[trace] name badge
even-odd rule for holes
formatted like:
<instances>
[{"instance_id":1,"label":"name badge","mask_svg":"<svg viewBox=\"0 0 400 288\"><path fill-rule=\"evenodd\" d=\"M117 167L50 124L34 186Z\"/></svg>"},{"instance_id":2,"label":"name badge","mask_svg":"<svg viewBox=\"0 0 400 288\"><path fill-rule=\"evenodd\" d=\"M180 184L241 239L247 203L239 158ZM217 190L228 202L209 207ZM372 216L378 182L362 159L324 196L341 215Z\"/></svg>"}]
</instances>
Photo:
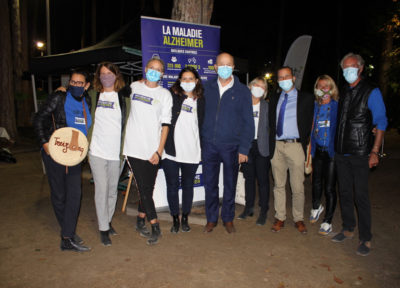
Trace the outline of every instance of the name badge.
<instances>
[{"instance_id":1,"label":"name badge","mask_svg":"<svg viewBox=\"0 0 400 288\"><path fill-rule=\"evenodd\" d=\"M80 125L85 125L85 118L79 117L75 117L75 124Z\"/></svg>"},{"instance_id":2,"label":"name badge","mask_svg":"<svg viewBox=\"0 0 400 288\"><path fill-rule=\"evenodd\" d=\"M318 121L318 127L322 127L320 128L326 127L330 127L330 120L327 120L323 121Z\"/></svg>"}]
</instances>

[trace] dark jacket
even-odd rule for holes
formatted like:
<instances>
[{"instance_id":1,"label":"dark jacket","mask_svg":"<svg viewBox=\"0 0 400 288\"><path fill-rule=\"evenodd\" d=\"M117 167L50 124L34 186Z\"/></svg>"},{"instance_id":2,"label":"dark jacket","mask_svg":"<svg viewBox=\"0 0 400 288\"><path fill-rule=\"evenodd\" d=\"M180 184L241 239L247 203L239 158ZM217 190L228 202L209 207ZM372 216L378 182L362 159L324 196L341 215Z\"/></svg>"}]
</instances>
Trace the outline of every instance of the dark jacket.
<instances>
[{"instance_id":1,"label":"dark jacket","mask_svg":"<svg viewBox=\"0 0 400 288\"><path fill-rule=\"evenodd\" d=\"M67 127L64 106L66 98L66 92L56 91L49 95L45 103L41 107L34 117L33 123L35 132L39 140L41 146L49 141L50 138L55 129ZM91 98L85 90L84 98L90 110L86 112L90 114L91 104ZM53 116L54 114L54 125L53 122Z\"/></svg>"},{"instance_id":2,"label":"dark jacket","mask_svg":"<svg viewBox=\"0 0 400 288\"><path fill-rule=\"evenodd\" d=\"M265 157L269 156L270 152L269 151L269 119L268 115L269 111L268 107L269 105L267 101L261 99L260 104L260 112L258 125L257 136L257 144L259 152L263 157Z\"/></svg>"},{"instance_id":3,"label":"dark jacket","mask_svg":"<svg viewBox=\"0 0 400 288\"><path fill-rule=\"evenodd\" d=\"M187 97L183 97L176 94L171 92L173 100L172 112L171 123L165 145L165 152L169 155L176 156L176 153L174 139L174 132L177 121L181 112L182 105L184 101ZM202 97L197 99L197 115L198 119L199 133L200 133L204 118L205 101L204 97Z\"/></svg>"},{"instance_id":4,"label":"dark jacket","mask_svg":"<svg viewBox=\"0 0 400 288\"><path fill-rule=\"evenodd\" d=\"M330 103L330 107L331 109L329 122L330 120L329 134L328 153L331 158L333 158L335 153L334 148L336 130L337 124L337 120L338 102L332 99ZM314 157L316 149L317 144L314 135L312 134L311 137L311 153L312 157ZM319 104L315 103L314 114L314 125L312 133L313 133L314 133L317 124L316 122L316 118L318 111L318 105Z\"/></svg>"},{"instance_id":5,"label":"dark jacket","mask_svg":"<svg viewBox=\"0 0 400 288\"><path fill-rule=\"evenodd\" d=\"M373 144L372 123L372 114L368 107L368 102L369 96L375 87L368 84L366 80L362 79L353 89L347 86L341 94L341 98L339 99L338 118L335 146L336 152L340 154L367 155L370 153Z\"/></svg>"},{"instance_id":6,"label":"dark jacket","mask_svg":"<svg viewBox=\"0 0 400 288\"><path fill-rule=\"evenodd\" d=\"M247 86L243 85L235 75L234 78L234 85L229 89L220 97L217 78L207 81L204 86L205 108L205 113L203 126L201 131L202 141L212 143L217 145L222 144L238 145L238 152L247 156L254 136L254 122L252 112L252 100L250 91Z\"/></svg>"},{"instance_id":7,"label":"dark jacket","mask_svg":"<svg viewBox=\"0 0 400 288\"><path fill-rule=\"evenodd\" d=\"M309 93L298 91L297 104L297 123L299 132L300 140L305 154L306 156L306 147L309 142L312 125L314 108L314 96ZM279 101L280 93L276 93L271 97L269 105L270 134L270 157L272 158L274 154L276 139L276 118L277 112L276 112L278 101Z\"/></svg>"}]
</instances>

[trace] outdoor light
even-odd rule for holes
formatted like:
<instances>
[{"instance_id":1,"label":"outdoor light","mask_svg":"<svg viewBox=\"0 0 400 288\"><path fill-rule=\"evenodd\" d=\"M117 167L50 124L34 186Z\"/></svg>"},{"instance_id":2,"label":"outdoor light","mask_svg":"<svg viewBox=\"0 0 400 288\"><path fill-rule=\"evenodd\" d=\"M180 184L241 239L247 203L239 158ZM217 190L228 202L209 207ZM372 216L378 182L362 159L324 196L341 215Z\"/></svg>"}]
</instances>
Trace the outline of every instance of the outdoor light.
<instances>
[{"instance_id":1,"label":"outdoor light","mask_svg":"<svg viewBox=\"0 0 400 288\"><path fill-rule=\"evenodd\" d=\"M272 75L271 73L266 73L264 76L265 79L271 79Z\"/></svg>"},{"instance_id":2,"label":"outdoor light","mask_svg":"<svg viewBox=\"0 0 400 288\"><path fill-rule=\"evenodd\" d=\"M45 43L41 41L37 41L36 43L36 47L40 50L44 48L45 44Z\"/></svg>"},{"instance_id":3,"label":"outdoor light","mask_svg":"<svg viewBox=\"0 0 400 288\"><path fill-rule=\"evenodd\" d=\"M45 49L45 42L41 41L36 41L36 48L40 51L41 55L42 56L43 56Z\"/></svg>"}]
</instances>

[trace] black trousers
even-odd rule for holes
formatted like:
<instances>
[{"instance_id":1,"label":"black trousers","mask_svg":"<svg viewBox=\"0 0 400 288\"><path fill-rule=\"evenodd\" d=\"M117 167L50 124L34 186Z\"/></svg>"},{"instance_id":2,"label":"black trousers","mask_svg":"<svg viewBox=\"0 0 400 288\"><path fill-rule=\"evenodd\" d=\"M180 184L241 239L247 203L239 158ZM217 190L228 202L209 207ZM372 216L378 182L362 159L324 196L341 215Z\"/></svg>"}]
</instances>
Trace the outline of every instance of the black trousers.
<instances>
[{"instance_id":1,"label":"black trousers","mask_svg":"<svg viewBox=\"0 0 400 288\"><path fill-rule=\"evenodd\" d=\"M253 208L254 206L256 190L256 179L258 183L259 197L260 214L266 214L269 208L269 198L270 186L269 179L270 161L269 157L263 157L259 152L256 139L254 140L248 156L248 163L241 163L241 170L245 179L245 209L248 210Z\"/></svg>"},{"instance_id":2,"label":"black trousers","mask_svg":"<svg viewBox=\"0 0 400 288\"><path fill-rule=\"evenodd\" d=\"M335 163L334 158L330 157L327 151L323 151L318 145L314 157L312 161L313 170L312 179L312 209L318 209L321 203L322 193L324 190L325 194L326 206L326 210L323 222L332 223L332 220L336 206L337 199L336 190L336 176Z\"/></svg>"},{"instance_id":3,"label":"black trousers","mask_svg":"<svg viewBox=\"0 0 400 288\"><path fill-rule=\"evenodd\" d=\"M357 209L359 237L360 241L370 241L372 237L371 228L371 209L368 191L368 177L369 173L368 156L359 156L353 155L347 156L336 154L335 158L339 187L339 194L341 213L343 224L343 230L348 231L353 231L356 226L356 219L354 213L354 203Z\"/></svg>"},{"instance_id":4,"label":"black trousers","mask_svg":"<svg viewBox=\"0 0 400 288\"><path fill-rule=\"evenodd\" d=\"M75 234L76 227L80 209L81 201L81 164L74 166L69 166L66 172L66 167L57 163L48 155L42 150L41 152L46 171L51 192L51 201L58 222L61 228L61 235L64 237L72 238Z\"/></svg>"},{"instance_id":5,"label":"black trousers","mask_svg":"<svg viewBox=\"0 0 400 288\"><path fill-rule=\"evenodd\" d=\"M155 165L151 164L148 160L142 160L137 158L129 157L128 156L128 160L132 168L134 176L136 180L138 187L140 199L138 209L139 213L145 213L148 221L155 219L157 219L157 215L153 198L153 192L159 165Z\"/></svg>"}]
</instances>

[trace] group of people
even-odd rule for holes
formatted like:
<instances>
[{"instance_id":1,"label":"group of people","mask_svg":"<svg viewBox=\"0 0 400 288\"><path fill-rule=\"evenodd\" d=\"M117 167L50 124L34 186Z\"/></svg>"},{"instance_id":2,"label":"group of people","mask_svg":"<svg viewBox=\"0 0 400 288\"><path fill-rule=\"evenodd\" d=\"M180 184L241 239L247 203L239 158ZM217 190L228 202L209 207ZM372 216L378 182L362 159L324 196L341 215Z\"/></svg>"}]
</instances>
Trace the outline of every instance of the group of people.
<instances>
[{"instance_id":1,"label":"group of people","mask_svg":"<svg viewBox=\"0 0 400 288\"><path fill-rule=\"evenodd\" d=\"M233 73L235 65L233 56L227 53L217 55L215 67L218 77L203 84L197 71L191 67L184 68L169 91L158 84L166 68L160 58L151 58L145 66L145 79L126 85L117 66L108 62L99 63L93 82L97 94L94 114L88 113L91 109L91 101L87 94L90 84L86 71L72 71L67 91L55 91L35 116L34 125L42 146L42 155L48 176L53 207L61 229L61 250L86 251L91 250L75 232L80 205L81 191L81 164L67 168L53 161L48 152L49 137L55 129L68 126L77 128L87 135L91 125L93 126L89 152L89 162L95 186L95 203L101 243L108 247L112 243L110 236L118 234L111 224L116 204L120 167L120 155L124 156L131 170L139 192L139 200L136 230L151 245L156 244L162 235L153 199L153 192L158 169L161 164L165 173L168 203L172 220L171 233L191 231L188 219L192 207L194 178L201 161L205 194L205 207L207 222L203 232L210 233L217 227L219 216L227 233L234 233L235 203L236 184L239 170L243 173L245 181L245 207L237 219L245 219L254 215L256 185L259 192L259 214L255 224L265 225L269 208L269 170L272 169L275 218L271 231L278 232L285 227L286 215L286 183L289 170L294 226L302 233L307 233L304 217L304 164L307 153L307 145L311 145L313 171L312 180L312 208L309 222L316 223L324 209L326 214L318 232L324 236L332 232L332 220L336 204L336 179L339 185L339 194L343 224L342 231L332 238L335 243L353 237L356 221L354 215L354 200L357 207L360 242L356 253L367 256L371 246L371 215L367 181L369 169L379 164L378 154L387 124L384 104L379 89L371 86L362 75L364 62L361 56L351 53L346 55L341 62L344 78L348 83L340 93L333 79L327 75L319 76L314 86L314 95L297 90L292 67L283 67L278 70L277 79L281 92L273 94L267 102L268 85L263 77L257 77L246 86ZM223 196L221 206L219 196L219 178L221 163L223 164ZM323 191L327 200L325 209L321 202ZM125 100L129 96L130 106L129 114ZM180 187L182 191L181 210L179 196ZM151 232L146 225L146 218L151 226Z\"/></svg>"}]
</instances>

